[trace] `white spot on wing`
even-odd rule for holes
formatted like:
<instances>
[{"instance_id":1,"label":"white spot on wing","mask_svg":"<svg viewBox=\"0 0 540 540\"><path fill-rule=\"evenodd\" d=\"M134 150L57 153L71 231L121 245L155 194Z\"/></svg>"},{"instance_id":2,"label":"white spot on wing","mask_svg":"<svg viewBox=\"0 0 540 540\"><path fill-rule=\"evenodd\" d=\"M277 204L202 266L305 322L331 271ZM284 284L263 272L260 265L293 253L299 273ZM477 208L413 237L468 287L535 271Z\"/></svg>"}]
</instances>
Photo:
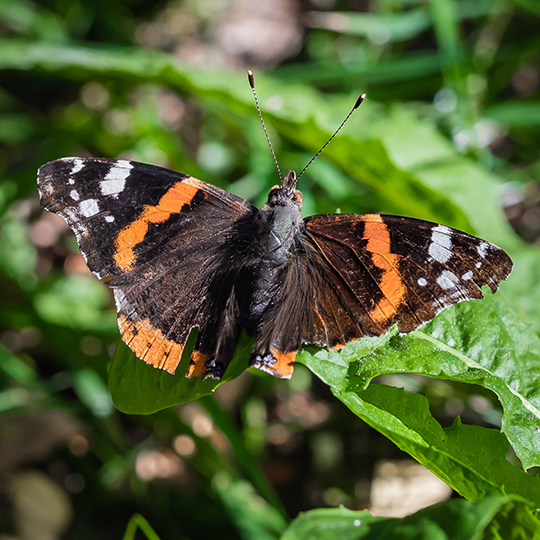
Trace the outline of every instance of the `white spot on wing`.
<instances>
[{"instance_id":1,"label":"white spot on wing","mask_svg":"<svg viewBox=\"0 0 540 540\"><path fill-rule=\"evenodd\" d=\"M473 275L473 272L470 270L463 274L461 278L463 281L467 281L472 279Z\"/></svg>"},{"instance_id":2,"label":"white spot on wing","mask_svg":"<svg viewBox=\"0 0 540 540\"><path fill-rule=\"evenodd\" d=\"M455 284L459 283L459 278L454 274L450 271L444 270L441 274L437 279L437 283L445 290L452 290L457 288Z\"/></svg>"},{"instance_id":3,"label":"white spot on wing","mask_svg":"<svg viewBox=\"0 0 540 540\"><path fill-rule=\"evenodd\" d=\"M72 190L70 193L70 196L73 200L78 201L80 198L79 194L76 190Z\"/></svg>"},{"instance_id":4,"label":"white spot on wing","mask_svg":"<svg viewBox=\"0 0 540 540\"><path fill-rule=\"evenodd\" d=\"M433 228L431 236L431 242L428 249L430 257L441 263L446 263L452 256L452 239L451 241L452 230L447 227L442 225L439 225Z\"/></svg>"},{"instance_id":5,"label":"white spot on wing","mask_svg":"<svg viewBox=\"0 0 540 540\"><path fill-rule=\"evenodd\" d=\"M482 264L482 262L478 261L480 262L478 262L475 264L476 268L481 268Z\"/></svg>"},{"instance_id":6,"label":"white spot on wing","mask_svg":"<svg viewBox=\"0 0 540 540\"><path fill-rule=\"evenodd\" d=\"M105 221L111 223L115 221L114 216L110 215L106 215L108 216L105 216Z\"/></svg>"},{"instance_id":7,"label":"white spot on wing","mask_svg":"<svg viewBox=\"0 0 540 540\"><path fill-rule=\"evenodd\" d=\"M73 161L73 165L72 169L70 173L72 175L74 175L81 171L84 167L85 164L83 159L74 159Z\"/></svg>"},{"instance_id":8,"label":"white spot on wing","mask_svg":"<svg viewBox=\"0 0 540 540\"><path fill-rule=\"evenodd\" d=\"M481 242L476 248L478 252L478 253L482 259L485 259L488 250L490 246L488 243L484 242Z\"/></svg>"},{"instance_id":9,"label":"white spot on wing","mask_svg":"<svg viewBox=\"0 0 540 540\"><path fill-rule=\"evenodd\" d=\"M427 280L425 278L421 277L422 278L419 278L417 282L419 286L421 286L423 287L427 285Z\"/></svg>"},{"instance_id":10,"label":"white spot on wing","mask_svg":"<svg viewBox=\"0 0 540 540\"><path fill-rule=\"evenodd\" d=\"M80 207L81 213L86 217L92 217L100 211L98 201L95 199L89 199L81 202Z\"/></svg>"},{"instance_id":11,"label":"white spot on wing","mask_svg":"<svg viewBox=\"0 0 540 540\"><path fill-rule=\"evenodd\" d=\"M104 195L111 195L116 196L124 190L126 180L130 173L133 166L128 160L119 160L111 167L104 179L100 182L101 193Z\"/></svg>"}]
</instances>

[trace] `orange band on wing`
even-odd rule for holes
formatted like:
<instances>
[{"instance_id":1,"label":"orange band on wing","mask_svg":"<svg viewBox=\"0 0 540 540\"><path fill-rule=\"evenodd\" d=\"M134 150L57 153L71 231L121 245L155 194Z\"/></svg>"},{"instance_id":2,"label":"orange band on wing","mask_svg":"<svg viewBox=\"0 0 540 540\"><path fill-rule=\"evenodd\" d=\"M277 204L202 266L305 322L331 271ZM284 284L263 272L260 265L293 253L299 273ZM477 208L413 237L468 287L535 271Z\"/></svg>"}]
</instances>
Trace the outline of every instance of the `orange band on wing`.
<instances>
[{"instance_id":1,"label":"orange band on wing","mask_svg":"<svg viewBox=\"0 0 540 540\"><path fill-rule=\"evenodd\" d=\"M378 285L384 296L377 304L370 314L375 322L384 322L396 314L397 308L402 302L405 296L406 288L396 269L400 256L395 254L391 253L390 248L391 244L389 231L381 216L377 215L367 215L363 217L365 225L363 238L367 240L366 250L370 253L374 265L383 271L381 280Z\"/></svg>"},{"instance_id":2,"label":"orange band on wing","mask_svg":"<svg viewBox=\"0 0 540 540\"><path fill-rule=\"evenodd\" d=\"M137 220L131 223L122 229L118 235L115 244L116 250L114 254L114 259L118 267L124 271L132 270L135 260L134 247L145 239L150 223L162 223L169 219L172 214L180 212L185 204L190 205L196 194L203 186L201 182L194 178L188 177L183 181L177 183L166 192L155 206L146 205Z\"/></svg>"},{"instance_id":3,"label":"orange band on wing","mask_svg":"<svg viewBox=\"0 0 540 540\"><path fill-rule=\"evenodd\" d=\"M181 359L184 345L175 342L166 338L163 333L152 325L148 319L132 322L127 320L124 315L120 315L118 321L122 339L140 359L153 366L167 371L173 375Z\"/></svg>"}]
</instances>

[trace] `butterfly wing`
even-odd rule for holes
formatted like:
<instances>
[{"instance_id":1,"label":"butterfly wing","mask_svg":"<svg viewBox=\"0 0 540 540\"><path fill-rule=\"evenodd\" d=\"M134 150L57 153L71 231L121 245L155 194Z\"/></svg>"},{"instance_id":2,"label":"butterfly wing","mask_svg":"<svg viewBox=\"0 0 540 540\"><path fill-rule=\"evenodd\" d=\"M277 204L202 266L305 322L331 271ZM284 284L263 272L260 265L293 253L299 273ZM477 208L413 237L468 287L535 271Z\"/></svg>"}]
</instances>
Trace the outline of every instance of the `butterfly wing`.
<instances>
[{"instance_id":1,"label":"butterfly wing","mask_svg":"<svg viewBox=\"0 0 540 540\"><path fill-rule=\"evenodd\" d=\"M238 301L235 286L243 264L241 258L234 256L241 247L243 237L248 236L257 209L246 201L228 192L189 176L163 168L131 161L93 158L67 158L48 163L39 169L38 178L42 206L64 218L75 233L81 251L90 269L113 288L122 338L139 357L148 363L173 373L180 361L184 345L193 327L199 326L199 344L203 344L204 354L196 347L188 375L206 373L204 363L219 346L227 354L234 350L240 329L238 316L232 308ZM227 336L219 341L218 331L225 324L228 330Z\"/></svg>"},{"instance_id":2,"label":"butterfly wing","mask_svg":"<svg viewBox=\"0 0 540 540\"><path fill-rule=\"evenodd\" d=\"M511 259L503 250L488 242L448 227L416 219L385 215L334 214L313 216L304 219L306 241L313 245L328 276L327 286L314 300L314 324L303 336L304 341L338 347L358 336L383 334L395 323L401 332L409 332L431 319L444 308L462 301L483 297L480 287L486 285L495 293L500 282L508 277L512 268Z\"/></svg>"}]
</instances>

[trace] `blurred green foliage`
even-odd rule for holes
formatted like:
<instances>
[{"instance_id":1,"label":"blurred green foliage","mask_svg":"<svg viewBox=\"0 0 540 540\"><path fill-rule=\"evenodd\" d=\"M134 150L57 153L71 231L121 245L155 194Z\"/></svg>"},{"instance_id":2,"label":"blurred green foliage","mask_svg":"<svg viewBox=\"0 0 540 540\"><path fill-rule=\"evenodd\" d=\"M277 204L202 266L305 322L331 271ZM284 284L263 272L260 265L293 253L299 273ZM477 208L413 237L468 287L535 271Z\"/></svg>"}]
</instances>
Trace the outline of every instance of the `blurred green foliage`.
<instances>
[{"instance_id":1,"label":"blurred green foliage","mask_svg":"<svg viewBox=\"0 0 540 540\"><path fill-rule=\"evenodd\" d=\"M295 520L283 537L401 538L532 538L537 533L538 476L520 471L504 457L510 446L526 468L539 465L539 386L535 378L540 362L540 257L536 246L540 234L538 133L540 122L540 10L535 0L392 0L317 2L293 5L302 43L287 60L248 63L249 57L216 55L220 27L234 3L131 0L122 2L0 0L0 413L0 532L19 533L28 498L14 479L23 469L38 470L70 496L63 504L74 513L64 538L119 538L138 538L137 526L161 538L278 538L300 511L342 504L357 511L369 504L369 486L377 459L402 459L404 450L435 472L471 502L453 500L403 520L389 520L343 509L316 510ZM145 416L123 414L114 409L107 385L109 370L114 401L125 412L149 413L210 392L212 384L196 381L190 389L118 351L110 367L118 335L113 304L108 289L89 274L66 225L40 210L35 181L37 167L50 160L73 155L121 157L168 166L214 183L260 205L277 177L247 84L244 66L254 69L263 112L282 168L301 170L343 118L361 92L369 98L301 180L305 215L335 211L396 213L441 222L484 237L506 249L515 261L514 273L495 298L450 308L421 330L403 338L394 334L353 344L340 354L306 350L290 383L250 372L219 387L215 395ZM369 382L374 376L424 396ZM218 60L193 65L193 58L210 57ZM242 371L240 354L232 377Z\"/></svg>"}]
</instances>

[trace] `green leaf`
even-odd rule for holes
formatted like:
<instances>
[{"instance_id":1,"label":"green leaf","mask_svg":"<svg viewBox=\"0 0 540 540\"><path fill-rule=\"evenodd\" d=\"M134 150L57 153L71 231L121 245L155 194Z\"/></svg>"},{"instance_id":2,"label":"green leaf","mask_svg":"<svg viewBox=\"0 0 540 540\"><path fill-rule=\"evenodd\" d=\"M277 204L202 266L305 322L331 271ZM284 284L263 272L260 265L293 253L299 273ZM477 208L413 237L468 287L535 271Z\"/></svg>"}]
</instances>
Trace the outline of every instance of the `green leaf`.
<instances>
[{"instance_id":1,"label":"green leaf","mask_svg":"<svg viewBox=\"0 0 540 540\"><path fill-rule=\"evenodd\" d=\"M147 540L161 540L160 538L148 522L142 515L138 514L134 514L130 519L126 528L123 538L123 540L134 540L138 529L146 536Z\"/></svg>"},{"instance_id":2,"label":"green leaf","mask_svg":"<svg viewBox=\"0 0 540 540\"><path fill-rule=\"evenodd\" d=\"M458 418L450 428L442 428L430 413L427 398L418 394L408 394L404 390L379 384L372 384L365 391L341 393L333 389L334 394L356 414L433 472L464 497L476 503L487 497L508 494L514 494L520 496L536 505L540 505L540 479L523 472L505 459L510 445L498 430L465 425Z\"/></svg>"},{"instance_id":3,"label":"green leaf","mask_svg":"<svg viewBox=\"0 0 540 540\"><path fill-rule=\"evenodd\" d=\"M478 384L495 392L503 405L502 429L526 469L540 463L540 396L539 381L530 375L540 370L540 340L534 331L526 325L502 302L489 297L483 301L471 301L449 308L422 329L401 337L395 331L378 338L365 338L347 346L339 353L334 351L304 352L298 358L332 388L335 395L365 421L383 433L466 497L477 502L485 496L514 493L540 505L540 480L521 471L506 461L507 441L498 431L463 425L457 420L451 428L443 429L431 415L426 398L382 385L368 385L374 376L386 373L413 373L445 379Z\"/></svg>"},{"instance_id":4,"label":"green leaf","mask_svg":"<svg viewBox=\"0 0 540 540\"><path fill-rule=\"evenodd\" d=\"M367 510L359 511L354 511L341 507L334 509L318 509L305 513L301 513L289 526L282 536L282 540L321 540L330 539L349 540L364 539L375 524L388 521L388 518L374 517Z\"/></svg>"},{"instance_id":5,"label":"green leaf","mask_svg":"<svg viewBox=\"0 0 540 540\"><path fill-rule=\"evenodd\" d=\"M196 332L192 332L184 350L181 361L174 376L163 370L152 367L136 357L128 347L121 340L118 344L113 358L109 375L109 386L114 406L126 414L150 414L165 408L195 400L205 395L211 394L220 385L239 376L246 369L254 340L243 335L237 348L237 353L221 381L211 378L203 380L200 376L189 379L185 375L190 363L190 357L196 341Z\"/></svg>"},{"instance_id":6,"label":"green leaf","mask_svg":"<svg viewBox=\"0 0 540 540\"><path fill-rule=\"evenodd\" d=\"M101 417L111 416L113 409L111 399L108 389L94 369L82 369L74 373L74 388L78 395L81 402L91 409L94 415Z\"/></svg>"},{"instance_id":7,"label":"green leaf","mask_svg":"<svg viewBox=\"0 0 540 540\"><path fill-rule=\"evenodd\" d=\"M271 506L255 492L251 484L243 480L232 481L225 473L219 473L213 480L213 486L220 496L224 505L228 510L242 538L246 540L256 539L261 540L277 540L287 524L278 510Z\"/></svg>"},{"instance_id":8,"label":"green leaf","mask_svg":"<svg viewBox=\"0 0 540 540\"><path fill-rule=\"evenodd\" d=\"M35 286L36 278L34 270L36 265L37 255L35 247L29 243L26 223L14 211L10 211L0 217L0 269L4 272L12 279L24 290L29 291ZM6 182L6 189L0 188L0 210L5 196L9 197L12 186L10 182Z\"/></svg>"},{"instance_id":9,"label":"green leaf","mask_svg":"<svg viewBox=\"0 0 540 540\"><path fill-rule=\"evenodd\" d=\"M341 540L441 540L520 539L524 540L537 538L540 533L540 523L531 506L514 498L506 497L493 497L476 504L462 500L451 500L441 504L427 508L403 519L390 519L371 516L367 511L352 511L345 508L331 509L319 509L301 514L293 521L282 536L282 540L333 540L337 538Z\"/></svg>"},{"instance_id":10,"label":"green leaf","mask_svg":"<svg viewBox=\"0 0 540 540\"><path fill-rule=\"evenodd\" d=\"M408 39L430 28L430 21L427 10L421 8L394 14L388 14L345 12L332 13L312 12L310 19L310 26L318 28L325 28L345 34L367 37L376 42L399 41Z\"/></svg>"},{"instance_id":11,"label":"green leaf","mask_svg":"<svg viewBox=\"0 0 540 540\"><path fill-rule=\"evenodd\" d=\"M540 103L536 102L505 101L497 104L485 110L484 115L495 120L508 127L514 128L517 127L525 127L538 126L540 123Z\"/></svg>"},{"instance_id":12,"label":"green leaf","mask_svg":"<svg viewBox=\"0 0 540 540\"><path fill-rule=\"evenodd\" d=\"M104 314L103 310L110 301L110 294L105 286L94 278L89 276L78 276L74 275L62 278L52 284L48 289L37 294L34 299L34 306L39 315L47 322L78 329L99 330L115 328L115 318L112 312Z\"/></svg>"}]
</instances>

